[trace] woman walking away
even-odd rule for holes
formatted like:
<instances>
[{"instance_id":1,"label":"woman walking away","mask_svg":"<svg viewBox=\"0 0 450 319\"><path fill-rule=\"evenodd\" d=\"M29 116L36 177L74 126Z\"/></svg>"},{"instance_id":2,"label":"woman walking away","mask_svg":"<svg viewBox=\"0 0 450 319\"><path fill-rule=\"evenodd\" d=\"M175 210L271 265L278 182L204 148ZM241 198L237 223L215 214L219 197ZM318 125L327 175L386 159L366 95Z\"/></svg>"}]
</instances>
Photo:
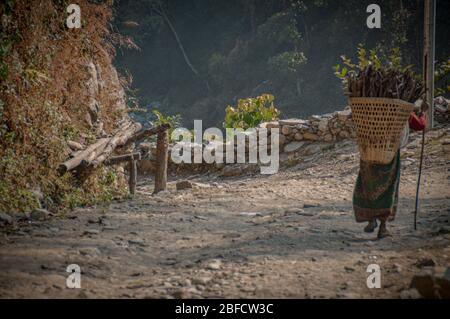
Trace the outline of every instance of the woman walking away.
<instances>
[{"instance_id":1,"label":"woman walking away","mask_svg":"<svg viewBox=\"0 0 450 319\"><path fill-rule=\"evenodd\" d=\"M371 233L378 227L377 219L380 223L380 225L377 238L382 238L391 236L386 226L386 221L394 221L398 204L398 197L400 178L400 148L390 164L374 164L360 160L360 168L355 187L353 197L353 207L355 214L356 222L369 222L363 231ZM405 127L401 147L405 146L408 138L409 128L417 131L424 130L426 125L426 111L428 108L427 102L422 102L421 108L421 112L412 112L409 119L409 123Z\"/></svg>"}]
</instances>

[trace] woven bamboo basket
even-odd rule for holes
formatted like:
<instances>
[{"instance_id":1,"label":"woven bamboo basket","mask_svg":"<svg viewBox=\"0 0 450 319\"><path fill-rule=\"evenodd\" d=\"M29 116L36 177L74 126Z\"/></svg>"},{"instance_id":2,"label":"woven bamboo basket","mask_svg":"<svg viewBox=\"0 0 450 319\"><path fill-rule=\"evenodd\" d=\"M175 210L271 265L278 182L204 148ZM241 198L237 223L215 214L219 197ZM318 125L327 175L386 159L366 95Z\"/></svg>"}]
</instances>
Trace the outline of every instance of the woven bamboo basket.
<instances>
[{"instance_id":1,"label":"woven bamboo basket","mask_svg":"<svg viewBox=\"0 0 450 319\"><path fill-rule=\"evenodd\" d=\"M395 156L400 146L402 132L415 105L399 99L380 98L368 97L348 98L352 113L352 119L356 128L357 138L361 159L367 162L378 164L389 164Z\"/></svg>"}]
</instances>

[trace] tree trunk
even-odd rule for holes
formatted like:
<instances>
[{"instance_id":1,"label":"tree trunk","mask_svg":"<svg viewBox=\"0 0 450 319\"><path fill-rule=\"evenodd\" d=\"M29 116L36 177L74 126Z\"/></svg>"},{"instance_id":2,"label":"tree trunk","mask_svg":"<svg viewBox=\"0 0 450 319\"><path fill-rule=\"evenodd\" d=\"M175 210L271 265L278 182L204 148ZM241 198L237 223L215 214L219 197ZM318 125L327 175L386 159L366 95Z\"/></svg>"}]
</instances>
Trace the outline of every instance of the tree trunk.
<instances>
[{"instance_id":1,"label":"tree trunk","mask_svg":"<svg viewBox=\"0 0 450 319\"><path fill-rule=\"evenodd\" d=\"M161 15L169 27L173 34L180 50L183 56L186 63L193 73L197 76L198 76L198 72L192 64L189 59L189 58L186 53L179 37L174 27L168 17L164 9L161 9L160 12Z\"/></svg>"},{"instance_id":2,"label":"tree trunk","mask_svg":"<svg viewBox=\"0 0 450 319\"><path fill-rule=\"evenodd\" d=\"M94 152L98 149L101 148L105 147L108 142L111 139L107 138L102 138L79 153L76 156L69 160L59 165L58 170L59 174L63 175L66 172L76 168L77 167L85 160Z\"/></svg>"},{"instance_id":3,"label":"tree trunk","mask_svg":"<svg viewBox=\"0 0 450 319\"><path fill-rule=\"evenodd\" d=\"M154 194L166 190L167 178L168 153L168 131L166 130L158 133L157 146L157 152L156 156L157 164L155 176L155 183Z\"/></svg>"},{"instance_id":4,"label":"tree trunk","mask_svg":"<svg viewBox=\"0 0 450 319\"><path fill-rule=\"evenodd\" d=\"M84 150L72 153L72 158L59 165L58 170L59 174L63 175L65 173L78 167L87 168L89 165L93 168L97 167L108 158L109 158L115 149L119 146L127 144L128 140L134 136L141 130L142 126L140 123L129 123L121 128L113 137L100 139L93 144L89 146Z\"/></svg>"},{"instance_id":5,"label":"tree trunk","mask_svg":"<svg viewBox=\"0 0 450 319\"><path fill-rule=\"evenodd\" d=\"M140 123L134 123L130 126L126 127L124 131L119 132L118 134L111 138L107 145L105 147L102 153L100 153L98 157L96 156L92 159L92 163L93 167L97 167L109 157L118 146L122 146L126 144L129 139L135 134L141 130L142 126Z\"/></svg>"}]
</instances>

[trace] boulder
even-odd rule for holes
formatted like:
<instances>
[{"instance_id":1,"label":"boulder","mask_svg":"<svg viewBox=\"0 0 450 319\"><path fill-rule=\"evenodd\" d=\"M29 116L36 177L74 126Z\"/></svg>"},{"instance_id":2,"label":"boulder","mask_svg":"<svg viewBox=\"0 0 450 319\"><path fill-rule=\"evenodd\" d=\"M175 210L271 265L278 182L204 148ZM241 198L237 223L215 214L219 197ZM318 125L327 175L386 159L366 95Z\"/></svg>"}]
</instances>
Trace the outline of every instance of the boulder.
<instances>
[{"instance_id":1,"label":"boulder","mask_svg":"<svg viewBox=\"0 0 450 319\"><path fill-rule=\"evenodd\" d=\"M283 126L284 125L293 126L302 125L307 123L307 121L302 119L284 119L286 120L281 120L279 121L279 125Z\"/></svg>"},{"instance_id":2,"label":"boulder","mask_svg":"<svg viewBox=\"0 0 450 319\"><path fill-rule=\"evenodd\" d=\"M351 118L351 110L343 110L345 111L341 111L337 112L337 116L339 120L339 121L344 122Z\"/></svg>"},{"instance_id":3,"label":"boulder","mask_svg":"<svg viewBox=\"0 0 450 319\"><path fill-rule=\"evenodd\" d=\"M302 150L301 155L306 156L314 155L315 154L321 151L322 149L321 145L317 144L311 144L307 146Z\"/></svg>"},{"instance_id":4,"label":"boulder","mask_svg":"<svg viewBox=\"0 0 450 319\"><path fill-rule=\"evenodd\" d=\"M50 214L50 212L44 209L35 209L35 210L31 212L30 217L33 220L44 220L48 218Z\"/></svg>"},{"instance_id":5,"label":"boulder","mask_svg":"<svg viewBox=\"0 0 450 319\"><path fill-rule=\"evenodd\" d=\"M432 299L450 299L450 267L437 267L435 268L426 270L424 272L414 276L411 282L410 288L415 288L420 294L423 298Z\"/></svg>"},{"instance_id":6,"label":"boulder","mask_svg":"<svg viewBox=\"0 0 450 319\"><path fill-rule=\"evenodd\" d=\"M323 132L327 131L328 125L329 120L327 118L323 118L325 119L322 119L319 123L318 127L319 131Z\"/></svg>"},{"instance_id":7,"label":"boulder","mask_svg":"<svg viewBox=\"0 0 450 319\"><path fill-rule=\"evenodd\" d=\"M182 180L184 181L180 181L176 183L176 188L179 192L179 190L191 189L193 186L191 182L187 180Z\"/></svg>"},{"instance_id":8,"label":"boulder","mask_svg":"<svg viewBox=\"0 0 450 319\"><path fill-rule=\"evenodd\" d=\"M278 121L273 121L269 122L266 122L259 124L259 127L262 128L270 129L275 128L279 128L280 125Z\"/></svg>"},{"instance_id":9,"label":"boulder","mask_svg":"<svg viewBox=\"0 0 450 319\"><path fill-rule=\"evenodd\" d=\"M287 125L283 125L285 126L282 126L281 133L284 135L289 135L291 133L292 129L292 127Z\"/></svg>"},{"instance_id":10,"label":"boulder","mask_svg":"<svg viewBox=\"0 0 450 319\"><path fill-rule=\"evenodd\" d=\"M214 260L207 265L207 269L212 270L217 270L221 269L222 265L222 262L221 261L216 259L217 260Z\"/></svg>"},{"instance_id":11,"label":"boulder","mask_svg":"<svg viewBox=\"0 0 450 319\"><path fill-rule=\"evenodd\" d=\"M294 152L300 149L306 143L304 142L295 141L290 143L284 146L284 152L289 153Z\"/></svg>"},{"instance_id":12,"label":"boulder","mask_svg":"<svg viewBox=\"0 0 450 319\"><path fill-rule=\"evenodd\" d=\"M191 293L187 290L189 289L182 288L175 291L172 296L176 299L191 299L192 297Z\"/></svg>"},{"instance_id":13,"label":"boulder","mask_svg":"<svg viewBox=\"0 0 450 319\"><path fill-rule=\"evenodd\" d=\"M316 134L310 132L306 132L303 134L303 138L306 140L315 141L319 140L319 136Z\"/></svg>"},{"instance_id":14,"label":"boulder","mask_svg":"<svg viewBox=\"0 0 450 319\"><path fill-rule=\"evenodd\" d=\"M339 137L342 139L347 139L351 136L350 135L347 131L340 131L339 133Z\"/></svg>"},{"instance_id":15,"label":"boulder","mask_svg":"<svg viewBox=\"0 0 450 319\"><path fill-rule=\"evenodd\" d=\"M322 120L322 117L319 115L313 115L309 117L309 120L312 122L318 122Z\"/></svg>"},{"instance_id":16,"label":"boulder","mask_svg":"<svg viewBox=\"0 0 450 319\"><path fill-rule=\"evenodd\" d=\"M302 132L309 129L310 128L309 124L298 124L300 125L296 125L295 128L300 131Z\"/></svg>"},{"instance_id":17,"label":"boulder","mask_svg":"<svg viewBox=\"0 0 450 319\"><path fill-rule=\"evenodd\" d=\"M333 136L330 134L326 134L323 138L324 141L327 142L332 142L333 140Z\"/></svg>"},{"instance_id":18,"label":"boulder","mask_svg":"<svg viewBox=\"0 0 450 319\"><path fill-rule=\"evenodd\" d=\"M222 170L221 175L224 176L229 177L234 176L238 176L244 173L244 170L243 165L236 164L234 165L226 165Z\"/></svg>"},{"instance_id":19,"label":"boulder","mask_svg":"<svg viewBox=\"0 0 450 319\"><path fill-rule=\"evenodd\" d=\"M9 215L5 213L0 212L0 222L2 222L6 224L11 224L13 222L13 218Z\"/></svg>"},{"instance_id":20,"label":"boulder","mask_svg":"<svg viewBox=\"0 0 450 319\"><path fill-rule=\"evenodd\" d=\"M286 136L281 134L279 136L279 145L281 146L285 144L286 142Z\"/></svg>"},{"instance_id":21,"label":"boulder","mask_svg":"<svg viewBox=\"0 0 450 319\"><path fill-rule=\"evenodd\" d=\"M203 277L198 277L193 279L192 282L193 284L198 285L205 285L209 283L212 279L213 278L209 277L201 276Z\"/></svg>"}]
</instances>

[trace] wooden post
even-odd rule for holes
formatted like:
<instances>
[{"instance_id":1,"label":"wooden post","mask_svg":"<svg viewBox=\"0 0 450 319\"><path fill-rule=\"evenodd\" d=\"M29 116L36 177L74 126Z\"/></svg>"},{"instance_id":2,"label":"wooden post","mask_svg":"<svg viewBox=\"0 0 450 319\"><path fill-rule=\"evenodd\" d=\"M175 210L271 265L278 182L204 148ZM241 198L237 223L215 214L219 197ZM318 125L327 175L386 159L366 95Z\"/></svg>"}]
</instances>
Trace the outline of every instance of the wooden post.
<instances>
[{"instance_id":1,"label":"wooden post","mask_svg":"<svg viewBox=\"0 0 450 319\"><path fill-rule=\"evenodd\" d=\"M425 99L429 106L428 113L428 128L431 129L434 124L434 76L435 48L435 27L436 5L436 0L424 0L424 37L423 60L423 71L424 83L426 88Z\"/></svg>"},{"instance_id":2,"label":"wooden post","mask_svg":"<svg viewBox=\"0 0 450 319\"><path fill-rule=\"evenodd\" d=\"M161 191L165 191L167 188L166 183L167 185L167 176L168 154L168 146L169 142L168 137L168 130L165 130L158 133L157 138L157 148L156 161L157 159L155 178L155 183L154 194L155 194Z\"/></svg>"},{"instance_id":3,"label":"wooden post","mask_svg":"<svg viewBox=\"0 0 450 319\"><path fill-rule=\"evenodd\" d=\"M137 162L135 159L131 159L129 162L129 170L130 174L129 179L129 188L130 194L134 195L135 193L137 181Z\"/></svg>"}]
</instances>

